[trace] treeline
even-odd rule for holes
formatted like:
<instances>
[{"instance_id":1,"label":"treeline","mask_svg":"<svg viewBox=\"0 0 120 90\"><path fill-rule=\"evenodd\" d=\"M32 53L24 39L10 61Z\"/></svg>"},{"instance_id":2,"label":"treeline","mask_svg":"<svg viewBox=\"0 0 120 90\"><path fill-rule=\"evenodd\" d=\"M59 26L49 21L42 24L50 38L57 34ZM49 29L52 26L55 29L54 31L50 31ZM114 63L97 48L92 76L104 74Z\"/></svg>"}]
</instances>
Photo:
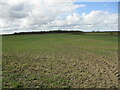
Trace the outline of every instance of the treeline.
<instances>
[{"instance_id":1,"label":"treeline","mask_svg":"<svg viewBox=\"0 0 120 90\"><path fill-rule=\"evenodd\" d=\"M18 35L31 34L50 34L59 33L57 34L62 33L77 34L85 34L85 32L79 31L65 31L61 30L58 30L54 31L41 31L37 32L39 31L26 32L15 32L14 35Z\"/></svg>"},{"instance_id":2,"label":"treeline","mask_svg":"<svg viewBox=\"0 0 120 90\"><path fill-rule=\"evenodd\" d=\"M117 35L115 34L119 35L118 34L120 35L120 31L96 31L86 32L80 31L68 30L70 31L66 30L53 30L55 31L51 30L53 31L38 31L24 32L16 32L12 34L6 34L3 36L12 35L24 35L29 34L27 35L36 34L57 34L55 33L59 34L64 33L73 34L77 34L79 35L90 34L88 33L93 34L101 34L99 33L103 34L102 33L106 34Z\"/></svg>"}]
</instances>

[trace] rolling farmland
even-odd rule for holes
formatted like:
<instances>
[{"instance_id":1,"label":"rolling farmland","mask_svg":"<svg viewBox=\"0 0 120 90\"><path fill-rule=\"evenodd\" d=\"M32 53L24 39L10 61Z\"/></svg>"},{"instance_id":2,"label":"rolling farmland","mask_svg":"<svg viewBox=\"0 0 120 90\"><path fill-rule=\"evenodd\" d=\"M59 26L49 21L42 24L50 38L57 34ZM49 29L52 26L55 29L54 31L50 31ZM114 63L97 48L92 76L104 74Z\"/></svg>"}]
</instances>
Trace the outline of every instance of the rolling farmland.
<instances>
[{"instance_id":1,"label":"rolling farmland","mask_svg":"<svg viewBox=\"0 0 120 90\"><path fill-rule=\"evenodd\" d=\"M84 35L66 34L45 34L41 35L17 35L5 36L1 37L3 38L2 44L3 46L3 56L2 60L3 70L3 88L117 88L118 86L118 79L119 75L118 70L118 36L116 35L102 34L88 34Z\"/></svg>"}]
</instances>

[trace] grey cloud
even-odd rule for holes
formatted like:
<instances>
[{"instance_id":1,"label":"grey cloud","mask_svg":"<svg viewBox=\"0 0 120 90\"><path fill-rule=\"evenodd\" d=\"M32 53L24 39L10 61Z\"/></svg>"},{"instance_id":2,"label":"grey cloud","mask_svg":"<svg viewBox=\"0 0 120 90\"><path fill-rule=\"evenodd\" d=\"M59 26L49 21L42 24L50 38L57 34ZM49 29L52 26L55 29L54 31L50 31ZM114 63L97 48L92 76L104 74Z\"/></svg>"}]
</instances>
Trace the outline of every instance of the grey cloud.
<instances>
[{"instance_id":1,"label":"grey cloud","mask_svg":"<svg viewBox=\"0 0 120 90\"><path fill-rule=\"evenodd\" d=\"M23 12L15 11L10 11L9 16L10 18L14 19L18 19L27 17L29 14L24 12L23 10Z\"/></svg>"},{"instance_id":2,"label":"grey cloud","mask_svg":"<svg viewBox=\"0 0 120 90\"><path fill-rule=\"evenodd\" d=\"M4 19L9 19L7 20L12 19L19 19L24 18L28 16L29 16L29 14L31 10L32 9L28 7L30 6L24 3L14 4L16 5L11 5L7 3L3 2L0 2L2 5L0 8L2 12L0 15L0 17Z\"/></svg>"}]
</instances>

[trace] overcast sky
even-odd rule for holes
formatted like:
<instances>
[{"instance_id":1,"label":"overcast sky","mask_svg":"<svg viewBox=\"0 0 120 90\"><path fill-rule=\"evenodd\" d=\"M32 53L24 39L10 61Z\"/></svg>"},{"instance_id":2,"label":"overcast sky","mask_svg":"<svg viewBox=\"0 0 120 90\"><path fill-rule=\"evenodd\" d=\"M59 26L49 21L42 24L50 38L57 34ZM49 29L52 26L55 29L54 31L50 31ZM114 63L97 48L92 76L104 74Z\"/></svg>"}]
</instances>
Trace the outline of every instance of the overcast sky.
<instances>
[{"instance_id":1,"label":"overcast sky","mask_svg":"<svg viewBox=\"0 0 120 90\"><path fill-rule=\"evenodd\" d=\"M0 34L10 33L26 31L48 30L56 30L60 29L69 30L74 30L91 31L95 30L93 31L113 30L117 31L118 29L118 0L104 0L104 2L102 2L103 0L60 0L61 1L55 0L0 0L0 11L1 9L2 13L0 13Z\"/></svg>"}]
</instances>

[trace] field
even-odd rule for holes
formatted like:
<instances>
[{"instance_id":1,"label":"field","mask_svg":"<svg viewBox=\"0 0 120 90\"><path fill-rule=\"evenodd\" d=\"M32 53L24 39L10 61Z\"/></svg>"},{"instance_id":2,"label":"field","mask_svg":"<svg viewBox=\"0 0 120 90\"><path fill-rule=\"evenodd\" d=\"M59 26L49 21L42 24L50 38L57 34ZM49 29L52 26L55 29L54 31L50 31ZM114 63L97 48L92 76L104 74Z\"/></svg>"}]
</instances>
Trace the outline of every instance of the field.
<instances>
[{"instance_id":1,"label":"field","mask_svg":"<svg viewBox=\"0 0 120 90\"><path fill-rule=\"evenodd\" d=\"M18 35L4 36L2 37L3 53L2 63L3 67L3 88L117 88L118 86L118 37L117 35L103 34L93 34L95 35L90 34L86 35L64 34L44 34L40 35Z\"/></svg>"}]
</instances>

